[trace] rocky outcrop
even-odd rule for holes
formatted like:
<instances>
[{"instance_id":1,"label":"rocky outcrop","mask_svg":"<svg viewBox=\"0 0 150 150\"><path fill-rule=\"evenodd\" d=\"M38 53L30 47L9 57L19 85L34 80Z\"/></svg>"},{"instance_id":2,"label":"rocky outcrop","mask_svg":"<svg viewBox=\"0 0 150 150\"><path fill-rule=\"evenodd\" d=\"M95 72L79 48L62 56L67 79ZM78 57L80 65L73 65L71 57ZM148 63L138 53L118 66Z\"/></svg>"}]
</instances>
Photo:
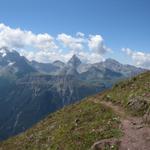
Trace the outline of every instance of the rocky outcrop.
<instances>
[{"instance_id":1,"label":"rocky outcrop","mask_svg":"<svg viewBox=\"0 0 150 150\"><path fill-rule=\"evenodd\" d=\"M117 139L113 138L114 139L107 139L99 141L93 144L93 147L92 145L91 150L100 150L111 149L109 150L113 149L111 150L116 149L114 150L119 150L119 148L121 143L122 142Z\"/></svg>"},{"instance_id":2,"label":"rocky outcrop","mask_svg":"<svg viewBox=\"0 0 150 150\"><path fill-rule=\"evenodd\" d=\"M145 114L150 105L149 104L148 99L143 97L144 96L136 96L134 97L129 99L128 105L127 103L129 110L130 108L133 112L137 112L142 115L143 114Z\"/></svg>"}]
</instances>

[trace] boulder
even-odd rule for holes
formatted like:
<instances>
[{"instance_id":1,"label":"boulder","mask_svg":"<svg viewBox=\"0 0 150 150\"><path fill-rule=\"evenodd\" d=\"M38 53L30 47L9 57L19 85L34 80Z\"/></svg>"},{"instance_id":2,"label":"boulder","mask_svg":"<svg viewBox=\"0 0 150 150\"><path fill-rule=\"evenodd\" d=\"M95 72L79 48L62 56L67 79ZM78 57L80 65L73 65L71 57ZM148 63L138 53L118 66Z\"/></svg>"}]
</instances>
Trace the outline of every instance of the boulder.
<instances>
[{"instance_id":1,"label":"boulder","mask_svg":"<svg viewBox=\"0 0 150 150\"><path fill-rule=\"evenodd\" d=\"M111 139L105 139L97 142L92 145L91 150L98 150L111 149L109 150L113 149L111 150L115 149L119 149L121 142L120 140L113 138Z\"/></svg>"}]
</instances>

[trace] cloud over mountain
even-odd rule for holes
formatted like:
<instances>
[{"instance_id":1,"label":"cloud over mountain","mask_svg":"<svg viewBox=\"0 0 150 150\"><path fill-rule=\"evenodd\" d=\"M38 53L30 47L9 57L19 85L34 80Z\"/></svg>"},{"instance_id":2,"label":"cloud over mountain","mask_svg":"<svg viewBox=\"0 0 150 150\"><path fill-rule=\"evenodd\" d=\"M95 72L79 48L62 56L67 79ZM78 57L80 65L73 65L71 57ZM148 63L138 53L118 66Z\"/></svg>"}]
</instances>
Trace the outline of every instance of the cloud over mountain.
<instances>
[{"instance_id":1,"label":"cloud over mountain","mask_svg":"<svg viewBox=\"0 0 150 150\"><path fill-rule=\"evenodd\" d=\"M107 51L108 53L108 48L104 45L104 41L101 35L89 35L85 36L85 34L80 32L77 32L75 36L73 36L63 33L59 34L55 37L52 36L46 33L40 34L35 34L31 31L22 30L19 28L14 29L10 27L3 24L0 24L0 47L7 47L11 49L15 49L19 51L22 55L26 56L28 59L32 60L36 60L42 62L48 62L60 59L64 61L67 61L74 54L78 55L80 57L85 61L96 62L94 61L99 61L103 60L103 56Z\"/></svg>"},{"instance_id":2,"label":"cloud over mountain","mask_svg":"<svg viewBox=\"0 0 150 150\"><path fill-rule=\"evenodd\" d=\"M135 51L128 48L122 48L123 53L124 52L129 56L130 56L136 66L143 67L150 69L150 53L146 53L138 51Z\"/></svg>"},{"instance_id":3,"label":"cloud over mountain","mask_svg":"<svg viewBox=\"0 0 150 150\"><path fill-rule=\"evenodd\" d=\"M104 40L102 36L98 34L94 35L93 34L87 35L81 32L77 32L74 36L65 33L61 33L55 36L55 37L48 34L49 33L36 34L31 31L29 31L23 30L19 28L15 28L15 29L5 25L6 24L0 24L0 47L8 47L9 49L13 49L17 50L20 54L26 57L30 60L35 60L41 62L51 62L56 60L60 60L65 62L69 60L72 56L74 54L75 54L84 61L86 62L93 63L103 61L105 57L105 54L111 54L111 49L106 46ZM122 51L126 53L133 61L134 65L141 67L150 68L150 53L145 53L137 51L134 51L128 48L123 48Z\"/></svg>"},{"instance_id":4,"label":"cloud over mountain","mask_svg":"<svg viewBox=\"0 0 150 150\"><path fill-rule=\"evenodd\" d=\"M79 33L77 33L77 37L73 37L64 33L60 34L59 34L57 38L59 42L60 42L66 47L71 50L75 51L79 51L84 49L84 46L83 46L85 42L85 39L84 38L79 36Z\"/></svg>"}]
</instances>

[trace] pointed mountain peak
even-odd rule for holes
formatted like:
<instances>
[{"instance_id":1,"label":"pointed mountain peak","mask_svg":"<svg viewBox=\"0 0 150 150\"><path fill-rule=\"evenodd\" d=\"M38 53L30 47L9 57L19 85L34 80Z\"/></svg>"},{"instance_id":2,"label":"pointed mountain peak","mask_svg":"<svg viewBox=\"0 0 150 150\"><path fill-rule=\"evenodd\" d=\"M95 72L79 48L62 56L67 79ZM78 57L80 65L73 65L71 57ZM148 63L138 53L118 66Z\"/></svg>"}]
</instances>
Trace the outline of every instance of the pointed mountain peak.
<instances>
[{"instance_id":1,"label":"pointed mountain peak","mask_svg":"<svg viewBox=\"0 0 150 150\"><path fill-rule=\"evenodd\" d=\"M72 57L74 59L79 59L75 53Z\"/></svg>"},{"instance_id":2,"label":"pointed mountain peak","mask_svg":"<svg viewBox=\"0 0 150 150\"><path fill-rule=\"evenodd\" d=\"M69 67L70 66L77 67L82 63L80 59L74 54L68 62Z\"/></svg>"}]
</instances>

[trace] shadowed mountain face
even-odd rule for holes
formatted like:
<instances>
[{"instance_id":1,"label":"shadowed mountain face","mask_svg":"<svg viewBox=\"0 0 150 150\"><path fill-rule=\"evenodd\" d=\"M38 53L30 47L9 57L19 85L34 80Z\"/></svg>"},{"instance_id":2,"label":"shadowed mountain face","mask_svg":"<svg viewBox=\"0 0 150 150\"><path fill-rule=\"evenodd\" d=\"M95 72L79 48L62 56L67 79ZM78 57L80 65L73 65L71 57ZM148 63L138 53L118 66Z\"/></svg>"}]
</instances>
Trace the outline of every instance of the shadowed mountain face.
<instances>
[{"instance_id":1,"label":"shadowed mountain face","mask_svg":"<svg viewBox=\"0 0 150 150\"><path fill-rule=\"evenodd\" d=\"M19 55L19 53L15 51L10 51L6 48L1 48L0 51L0 75L4 75L5 76L9 75L9 74L17 77L21 77L27 74L34 73L36 73L37 72L35 68L30 65L28 60L24 57Z\"/></svg>"},{"instance_id":2,"label":"shadowed mountain face","mask_svg":"<svg viewBox=\"0 0 150 150\"><path fill-rule=\"evenodd\" d=\"M25 130L46 116L50 113L55 111L61 108L66 105L68 105L80 100L85 97L102 91L112 86L115 82L119 80L139 73L145 70L127 65L123 65L119 63L114 60L107 60L104 62L93 64L86 64L82 63L80 59L75 55L69 60L66 64L60 61L56 61L52 63L45 64L34 61L30 62L24 57L20 56L18 52L9 50L3 47L0 51L0 140L6 139L10 136L21 132ZM113 67L110 65L112 63Z\"/></svg>"}]
</instances>

